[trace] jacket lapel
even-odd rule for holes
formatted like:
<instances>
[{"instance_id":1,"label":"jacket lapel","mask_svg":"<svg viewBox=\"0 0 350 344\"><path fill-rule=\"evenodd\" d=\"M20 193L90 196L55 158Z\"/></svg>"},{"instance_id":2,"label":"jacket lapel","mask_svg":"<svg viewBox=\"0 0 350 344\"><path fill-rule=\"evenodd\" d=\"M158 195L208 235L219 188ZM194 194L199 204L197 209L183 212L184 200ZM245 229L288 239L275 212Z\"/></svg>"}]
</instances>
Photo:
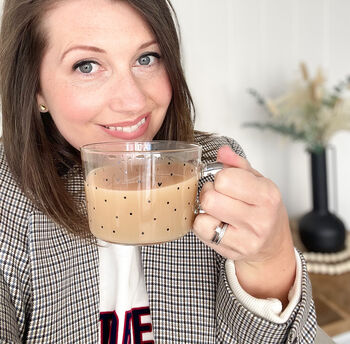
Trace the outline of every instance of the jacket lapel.
<instances>
[{"instance_id":1,"label":"jacket lapel","mask_svg":"<svg viewBox=\"0 0 350 344\"><path fill-rule=\"evenodd\" d=\"M45 215L36 210L32 215L30 221L30 257L32 265L33 297L32 327L29 332L33 334L33 339L44 338L48 342L93 342L98 343L99 303L98 266L98 251L97 247L68 233L54 223ZM74 333L74 338L69 337Z\"/></svg>"}]
</instances>

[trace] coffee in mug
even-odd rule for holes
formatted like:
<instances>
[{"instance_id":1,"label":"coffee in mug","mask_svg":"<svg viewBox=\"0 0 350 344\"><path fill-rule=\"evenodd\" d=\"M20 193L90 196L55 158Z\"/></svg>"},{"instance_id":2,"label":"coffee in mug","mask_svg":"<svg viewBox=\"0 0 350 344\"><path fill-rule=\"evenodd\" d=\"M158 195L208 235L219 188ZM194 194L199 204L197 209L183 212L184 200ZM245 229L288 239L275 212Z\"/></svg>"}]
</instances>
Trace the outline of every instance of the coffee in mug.
<instances>
[{"instance_id":1,"label":"coffee in mug","mask_svg":"<svg viewBox=\"0 0 350 344\"><path fill-rule=\"evenodd\" d=\"M130 245L147 245L171 241L181 237L191 230L195 216L198 211L197 201L198 181L204 170L201 161L201 146L177 141L151 141L149 142L123 142L101 143L82 146L82 158L84 169L85 187L90 230L94 236L108 242ZM221 166L215 166L215 171L220 170Z\"/></svg>"}]
</instances>

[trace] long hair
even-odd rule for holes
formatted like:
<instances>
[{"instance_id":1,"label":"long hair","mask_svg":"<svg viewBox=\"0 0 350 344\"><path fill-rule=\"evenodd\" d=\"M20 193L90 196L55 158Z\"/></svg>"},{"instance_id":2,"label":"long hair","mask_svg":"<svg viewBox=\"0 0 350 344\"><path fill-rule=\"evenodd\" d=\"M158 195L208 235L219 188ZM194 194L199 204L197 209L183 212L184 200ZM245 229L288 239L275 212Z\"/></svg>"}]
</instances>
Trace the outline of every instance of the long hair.
<instances>
[{"instance_id":1,"label":"long hair","mask_svg":"<svg viewBox=\"0 0 350 344\"><path fill-rule=\"evenodd\" d=\"M0 87L2 106L3 145L9 167L22 191L30 198L35 205L55 222L75 234L85 237L89 237L88 223L86 217L66 187L66 181L64 177L73 166L81 166L80 153L65 140L58 130L49 114L41 114L38 108L36 97L40 89L40 66L48 41L40 21L48 10L63 0L5 0L2 19L0 38ZM173 91L173 96L163 123L155 139L181 140L191 142L194 138L194 109L192 99L185 80L181 64L180 47L177 31L178 23L172 6L168 0L110 0L114 1L125 1L140 13L153 32L159 44L164 63Z\"/></svg>"}]
</instances>

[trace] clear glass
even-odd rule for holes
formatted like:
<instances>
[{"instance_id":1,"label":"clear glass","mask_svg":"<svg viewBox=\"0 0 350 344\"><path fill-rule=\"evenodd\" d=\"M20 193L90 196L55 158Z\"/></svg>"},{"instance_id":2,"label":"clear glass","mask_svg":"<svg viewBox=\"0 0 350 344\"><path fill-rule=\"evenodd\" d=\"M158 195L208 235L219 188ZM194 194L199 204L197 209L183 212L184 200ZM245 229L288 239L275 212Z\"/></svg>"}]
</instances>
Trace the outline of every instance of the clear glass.
<instances>
[{"instance_id":1,"label":"clear glass","mask_svg":"<svg viewBox=\"0 0 350 344\"><path fill-rule=\"evenodd\" d=\"M202 146L177 141L124 142L110 142L85 145L81 149L89 223L90 229L93 235L98 238L109 242L128 245L147 245L171 241L181 237L191 230L195 216L199 211L197 203L198 181L202 176L213 174L222 169L222 165L218 163L204 165L201 161Z\"/></svg>"}]
</instances>

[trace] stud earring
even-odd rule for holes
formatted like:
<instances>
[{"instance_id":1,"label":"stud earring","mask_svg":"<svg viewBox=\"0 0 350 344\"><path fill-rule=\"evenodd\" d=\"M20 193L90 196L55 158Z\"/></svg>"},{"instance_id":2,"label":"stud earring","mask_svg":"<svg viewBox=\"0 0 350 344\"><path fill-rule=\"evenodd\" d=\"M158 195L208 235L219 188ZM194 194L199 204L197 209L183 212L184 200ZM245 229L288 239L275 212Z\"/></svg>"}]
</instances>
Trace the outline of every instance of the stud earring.
<instances>
[{"instance_id":1,"label":"stud earring","mask_svg":"<svg viewBox=\"0 0 350 344\"><path fill-rule=\"evenodd\" d=\"M41 104L40 107L40 112L47 112L48 109L47 108L45 105Z\"/></svg>"}]
</instances>

